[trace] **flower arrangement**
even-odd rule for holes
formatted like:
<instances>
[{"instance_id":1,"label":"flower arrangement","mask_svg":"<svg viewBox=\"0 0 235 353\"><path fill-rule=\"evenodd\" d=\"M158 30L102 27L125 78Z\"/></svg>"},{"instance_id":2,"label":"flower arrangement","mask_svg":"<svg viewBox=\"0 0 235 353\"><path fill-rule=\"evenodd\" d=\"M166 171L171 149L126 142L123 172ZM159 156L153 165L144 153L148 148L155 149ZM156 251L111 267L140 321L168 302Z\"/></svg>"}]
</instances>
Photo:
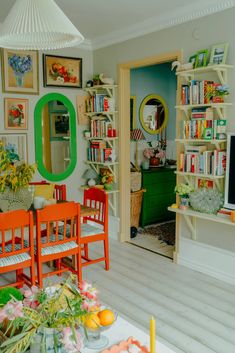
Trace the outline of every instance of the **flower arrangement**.
<instances>
[{"instance_id":1,"label":"flower arrangement","mask_svg":"<svg viewBox=\"0 0 235 353\"><path fill-rule=\"evenodd\" d=\"M89 283L83 282L77 287L75 283L75 276L70 276L65 282L60 285L39 290L36 286L23 291L23 300L18 300L13 297L9 302L0 308L0 323L6 339L0 347L1 353L12 353L19 352L23 353L29 348L30 344L37 344L41 345L41 352L47 352L47 332L53 332L53 341L52 345L55 352L62 351L76 353L80 351L82 344L82 340L81 335L78 329L88 314L100 307L97 298L97 290Z\"/></svg>"},{"instance_id":2,"label":"flower arrangement","mask_svg":"<svg viewBox=\"0 0 235 353\"><path fill-rule=\"evenodd\" d=\"M186 198L189 198L189 194L194 191L194 188L191 186L187 184L182 183L177 185L176 186L174 190L176 194L177 193L180 197Z\"/></svg>"},{"instance_id":3,"label":"flower arrangement","mask_svg":"<svg viewBox=\"0 0 235 353\"><path fill-rule=\"evenodd\" d=\"M36 169L36 165L30 165L26 163L21 161L17 153L16 149L14 145L9 145L5 147L1 141L0 144L0 192L4 192L7 187L13 191L17 191L19 188L28 186L29 182L32 178Z\"/></svg>"},{"instance_id":4,"label":"flower arrangement","mask_svg":"<svg viewBox=\"0 0 235 353\"><path fill-rule=\"evenodd\" d=\"M24 56L19 56L15 54L13 56L9 57L8 62L10 66L16 74L24 74L32 70L32 60L30 55Z\"/></svg>"},{"instance_id":5,"label":"flower arrangement","mask_svg":"<svg viewBox=\"0 0 235 353\"><path fill-rule=\"evenodd\" d=\"M76 83L78 79L76 75L73 74L73 70L70 70L63 65L62 65L59 63L53 63L49 71L49 74L52 79L61 83L68 83L68 82L72 83Z\"/></svg>"},{"instance_id":6,"label":"flower arrangement","mask_svg":"<svg viewBox=\"0 0 235 353\"><path fill-rule=\"evenodd\" d=\"M213 84L211 88L208 92L207 94L207 98L210 102L211 99L214 103L219 102L223 102L224 96L228 95L230 93L228 85Z\"/></svg>"},{"instance_id":7,"label":"flower arrangement","mask_svg":"<svg viewBox=\"0 0 235 353\"><path fill-rule=\"evenodd\" d=\"M114 181L114 177L112 173L111 173L109 169L105 168L104 168L100 170L101 180L101 184L105 186L103 187L107 190L111 190L112 188L113 183Z\"/></svg>"},{"instance_id":8,"label":"flower arrangement","mask_svg":"<svg viewBox=\"0 0 235 353\"><path fill-rule=\"evenodd\" d=\"M24 119L24 114L23 110L24 108L22 104L16 104L18 105L14 105L10 106L9 113L9 124L10 126L14 126L16 125L21 126L22 119Z\"/></svg>"},{"instance_id":9,"label":"flower arrangement","mask_svg":"<svg viewBox=\"0 0 235 353\"><path fill-rule=\"evenodd\" d=\"M143 154L145 158L149 159L155 157L159 159L161 161L165 158L166 154L165 152L166 148L166 140L160 140L156 141L148 142L148 147L144 149Z\"/></svg>"}]
</instances>

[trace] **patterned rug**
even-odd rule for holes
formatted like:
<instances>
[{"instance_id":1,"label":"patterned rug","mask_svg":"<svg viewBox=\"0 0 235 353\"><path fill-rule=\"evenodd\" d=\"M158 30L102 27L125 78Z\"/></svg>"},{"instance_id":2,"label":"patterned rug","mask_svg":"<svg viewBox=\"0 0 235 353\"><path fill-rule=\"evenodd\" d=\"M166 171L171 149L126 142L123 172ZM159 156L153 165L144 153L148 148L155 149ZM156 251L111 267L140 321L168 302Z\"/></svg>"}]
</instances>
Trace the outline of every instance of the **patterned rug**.
<instances>
[{"instance_id":1,"label":"patterned rug","mask_svg":"<svg viewBox=\"0 0 235 353\"><path fill-rule=\"evenodd\" d=\"M161 224L159 224L147 226L140 232L143 234L148 234L156 236L160 240L168 245L170 245L174 246L175 244L175 221L171 221Z\"/></svg>"}]
</instances>

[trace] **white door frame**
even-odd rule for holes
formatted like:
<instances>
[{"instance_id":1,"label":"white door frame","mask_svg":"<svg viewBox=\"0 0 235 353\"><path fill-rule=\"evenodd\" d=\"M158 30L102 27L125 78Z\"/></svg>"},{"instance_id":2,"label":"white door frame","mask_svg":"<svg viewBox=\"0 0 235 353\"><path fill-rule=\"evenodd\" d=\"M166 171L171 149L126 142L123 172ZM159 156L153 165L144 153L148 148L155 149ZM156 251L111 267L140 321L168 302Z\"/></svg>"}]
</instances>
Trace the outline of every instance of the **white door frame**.
<instances>
[{"instance_id":1,"label":"white door frame","mask_svg":"<svg viewBox=\"0 0 235 353\"><path fill-rule=\"evenodd\" d=\"M119 241L130 241L130 71L132 68L136 68L160 64L177 60L182 62L182 50L177 51L155 56L120 64L118 67L118 75L119 89L118 93L119 119L119 171L120 195L119 202L120 213L119 211L120 219L120 230ZM178 246L176 243L176 254L178 251Z\"/></svg>"}]
</instances>

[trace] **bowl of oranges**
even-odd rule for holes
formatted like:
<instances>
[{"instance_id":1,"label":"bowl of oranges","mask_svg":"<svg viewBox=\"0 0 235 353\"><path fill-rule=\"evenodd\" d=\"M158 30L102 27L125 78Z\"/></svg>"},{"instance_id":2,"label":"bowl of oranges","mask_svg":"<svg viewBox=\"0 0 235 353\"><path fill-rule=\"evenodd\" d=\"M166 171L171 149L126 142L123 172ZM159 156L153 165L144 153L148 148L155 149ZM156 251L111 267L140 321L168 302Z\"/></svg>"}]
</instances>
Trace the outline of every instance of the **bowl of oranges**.
<instances>
[{"instance_id":1,"label":"bowl of oranges","mask_svg":"<svg viewBox=\"0 0 235 353\"><path fill-rule=\"evenodd\" d=\"M113 309L107 308L101 308L99 311L95 311L88 314L85 319L83 324L84 328L85 342L85 347L93 349L100 349L105 347L108 345L109 341L107 337L102 335L102 332L107 330L113 325L117 318L117 313Z\"/></svg>"}]
</instances>

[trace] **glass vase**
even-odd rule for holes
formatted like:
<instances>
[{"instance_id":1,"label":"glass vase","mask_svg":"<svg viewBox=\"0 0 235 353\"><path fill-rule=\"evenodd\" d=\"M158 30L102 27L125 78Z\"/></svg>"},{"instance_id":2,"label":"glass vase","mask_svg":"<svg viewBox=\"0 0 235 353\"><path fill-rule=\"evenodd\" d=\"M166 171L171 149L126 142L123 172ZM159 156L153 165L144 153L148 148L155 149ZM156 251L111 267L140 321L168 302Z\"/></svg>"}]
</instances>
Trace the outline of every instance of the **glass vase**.
<instances>
[{"instance_id":1,"label":"glass vase","mask_svg":"<svg viewBox=\"0 0 235 353\"><path fill-rule=\"evenodd\" d=\"M24 82L23 77L24 79L24 74L19 72L14 72L14 74L17 88L18 87L22 87Z\"/></svg>"}]
</instances>

